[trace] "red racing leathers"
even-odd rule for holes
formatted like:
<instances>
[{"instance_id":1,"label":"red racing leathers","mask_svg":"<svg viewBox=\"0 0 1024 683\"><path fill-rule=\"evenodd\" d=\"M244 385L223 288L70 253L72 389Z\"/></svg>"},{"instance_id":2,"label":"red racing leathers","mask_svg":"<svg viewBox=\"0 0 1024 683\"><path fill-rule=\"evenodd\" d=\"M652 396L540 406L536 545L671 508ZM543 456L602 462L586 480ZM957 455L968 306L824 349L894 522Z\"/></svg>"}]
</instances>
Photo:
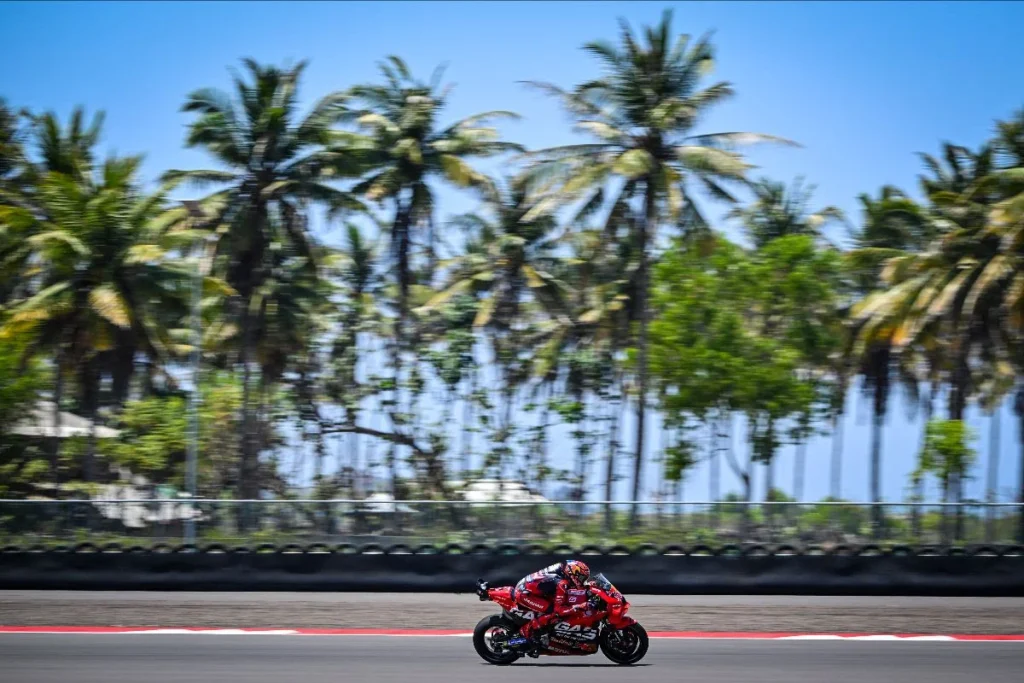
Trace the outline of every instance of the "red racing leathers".
<instances>
[{"instance_id":1,"label":"red racing leathers","mask_svg":"<svg viewBox=\"0 0 1024 683\"><path fill-rule=\"evenodd\" d=\"M588 606L585 589L574 589L564 576L560 564L555 564L527 576L520 580L513 590L512 595L517 604L535 613L535 618L520 629L521 636L530 638L534 631L570 614L586 610Z\"/></svg>"}]
</instances>

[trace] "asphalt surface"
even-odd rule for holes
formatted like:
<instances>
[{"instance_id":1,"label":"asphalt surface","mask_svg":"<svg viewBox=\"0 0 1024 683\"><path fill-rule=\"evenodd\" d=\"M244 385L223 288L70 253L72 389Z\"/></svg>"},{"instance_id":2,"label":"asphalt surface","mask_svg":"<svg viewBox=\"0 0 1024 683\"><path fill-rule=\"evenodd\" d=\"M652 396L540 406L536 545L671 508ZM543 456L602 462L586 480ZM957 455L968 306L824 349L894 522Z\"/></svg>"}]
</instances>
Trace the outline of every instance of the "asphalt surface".
<instances>
[{"instance_id":1,"label":"asphalt surface","mask_svg":"<svg viewBox=\"0 0 1024 683\"><path fill-rule=\"evenodd\" d=\"M304 683L351 681L441 683L477 683L482 680L580 683L661 683L665 681L787 683L963 683L1019 680L1024 663L1024 643L676 641L653 640L647 657L635 667L615 667L600 654L578 658L540 658L497 668L480 660L468 638L421 638L250 636L84 636L4 634L0 636L0 678L6 683L219 683L223 682L270 683L300 680Z\"/></svg>"},{"instance_id":2,"label":"asphalt surface","mask_svg":"<svg viewBox=\"0 0 1024 683\"><path fill-rule=\"evenodd\" d=\"M497 605L481 602L471 594L263 593L129 592L60 592L0 591L0 625L217 627L314 628L351 628L472 629L481 617L497 612ZM630 613L650 631L748 631L975 634L1024 634L1024 599L988 598L954 598L766 596L660 596L628 595L633 606Z\"/></svg>"}]
</instances>

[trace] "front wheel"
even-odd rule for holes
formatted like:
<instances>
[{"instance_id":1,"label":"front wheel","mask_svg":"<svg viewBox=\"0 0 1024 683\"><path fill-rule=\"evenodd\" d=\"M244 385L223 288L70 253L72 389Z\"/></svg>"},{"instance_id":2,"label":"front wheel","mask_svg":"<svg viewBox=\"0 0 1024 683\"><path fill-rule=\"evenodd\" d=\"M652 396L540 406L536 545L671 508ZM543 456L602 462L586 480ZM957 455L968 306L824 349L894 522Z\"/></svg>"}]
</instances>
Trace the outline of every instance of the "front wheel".
<instances>
[{"instance_id":1,"label":"front wheel","mask_svg":"<svg viewBox=\"0 0 1024 683\"><path fill-rule=\"evenodd\" d=\"M608 628L601 634L600 647L604 655L616 664L625 665L637 664L646 654L649 646L649 636L641 624L635 623L623 629Z\"/></svg>"},{"instance_id":2,"label":"front wheel","mask_svg":"<svg viewBox=\"0 0 1024 683\"><path fill-rule=\"evenodd\" d=\"M492 615L481 620L474 629L473 638L474 647L478 654L487 662L496 665L508 665L520 658L519 653L508 650L504 643L517 632L517 627L500 615Z\"/></svg>"}]
</instances>

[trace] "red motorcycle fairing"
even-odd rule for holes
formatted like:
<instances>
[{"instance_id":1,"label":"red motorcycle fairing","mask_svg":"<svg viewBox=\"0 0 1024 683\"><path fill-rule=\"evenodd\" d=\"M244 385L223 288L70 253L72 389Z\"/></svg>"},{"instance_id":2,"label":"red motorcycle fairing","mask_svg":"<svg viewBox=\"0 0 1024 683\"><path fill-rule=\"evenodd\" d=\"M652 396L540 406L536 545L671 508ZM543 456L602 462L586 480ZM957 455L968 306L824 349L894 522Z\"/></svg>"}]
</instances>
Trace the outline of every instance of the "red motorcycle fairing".
<instances>
[{"instance_id":1,"label":"red motorcycle fairing","mask_svg":"<svg viewBox=\"0 0 1024 683\"><path fill-rule=\"evenodd\" d=\"M511 586L502 586L504 587L489 588L486 590L488 599L499 605L504 609L509 610L515 607L516 603L512 596L512 592L515 588Z\"/></svg>"},{"instance_id":2,"label":"red motorcycle fairing","mask_svg":"<svg viewBox=\"0 0 1024 683\"><path fill-rule=\"evenodd\" d=\"M589 590L594 594L598 596L606 603L607 607L606 617L609 625L617 629L623 629L637 623L636 620L626 615L626 613L631 605L613 586L609 591L593 585Z\"/></svg>"},{"instance_id":3,"label":"red motorcycle fairing","mask_svg":"<svg viewBox=\"0 0 1024 683\"><path fill-rule=\"evenodd\" d=\"M487 588L485 594L487 599L497 604L503 609L506 614L519 624L524 624L532 620L538 616L535 612L525 609L521 606L513 599L512 594L514 587L510 586L505 586L494 588Z\"/></svg>"},{"instance_id":4,"label":"red motorcycle fairing","mask_svg":"<svg viewBox=\"0 0 1024 683\"><path fill-rule=\"evenodd\" d=\"M616 591L605 591L596 587L569 590L568 599L569 604L584 604L592 594L599 596L608 605L605 610L588 610L582 614L572 615L553 624L550 633L550 642L544 653L551 655L588 655L598 652L599 624L604 618L614 628L624 628L637 622L625 614L630 604ZM535 614L520 607L512 597L512 586L488 588L486 592L488 598L500 606L511 616L522 623L533 619Z\"/></svg>"},{"instance_id":5,"label":"red motorcycle fairing","mask_svg":"<svg viewBox=\"0 0 1024 683\"><path fill-rule=\"evenodd\" d=\"M605 614L596 610L589 610L581 614L570 616L553 624L550 631L550 642L547 650L552 650L552 645L568 648L568 652L561 653L555 650L556 654L581 655L595 654L598 650L598 639L600 635L599 625Z\"/></svg>"}]
</instances>

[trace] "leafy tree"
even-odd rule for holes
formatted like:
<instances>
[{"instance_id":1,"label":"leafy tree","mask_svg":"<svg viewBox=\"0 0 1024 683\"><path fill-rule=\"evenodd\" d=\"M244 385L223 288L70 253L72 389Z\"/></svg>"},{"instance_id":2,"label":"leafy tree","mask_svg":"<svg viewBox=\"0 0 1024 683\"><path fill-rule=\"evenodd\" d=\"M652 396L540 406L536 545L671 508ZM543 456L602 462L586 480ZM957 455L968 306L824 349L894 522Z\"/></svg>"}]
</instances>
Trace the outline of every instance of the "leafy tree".
<instances>
[{"instance_id":1,"label":"leafy tree","mask_svg":"<svg viewBox=\"0 0 1024 683\"><path fill-rule=\"evenodd\" d=\"M758 252L748 253L719 236L711 249L680 245L666 254L656 269L655 306L656 316L652 324L652 370L661 387L662 405L672 422L683 424L688 418L702 422L720 414L747 413L753 462L760 462L770 468L766 492L772 487L771 466L782 439L782 421L811 413L817 401L823 401L814 372L837 344L838 323L833 280L837 259L832 251L817 251L811 237L796 235L775 240ZM744 484L749 501L751 476L730 455L730 465Z\"/></svg>"},{"instance_id":2,"label":"leafy tree","mask_svg":"<svg viewBox=\"0 0 1024 683\"><path fill-rule=\"evenodd\" d=\"M961 502L963 480L976 459L976 451L968 445L975 437L974 432L961 420L933 420L927 425L925 442L919 456L918 468L921 472L934 474L940 481L943 494L943 502L954 502L950 499L955 495L957 502ZM946 510L943 509L943 537L947 540ZM958 524L958 538L962 535Z\"/></svg>"},{"instance_id":3,"label":"leafy tree","mask_svg":"<svg viewBox=\"0 0 1024 683\"><path fill-rule=\"evenodd\" d=\"M795 489L799 489L803 474L803 444L810 435L811 423L829 411L831 384L839 379L832 375L830 364L841 344L840 289L840 255L832 248L817 248L814 236L807 234L794 234L769 241L756 253L753 277L760 286L753 290L761 298L758 307L764 317L762 334L778 339L784 348L797 354L796 380L792 417L795 421L792 431L799 457L795 467Z\"/></svg>"},{"instance_id":4,"label":"leafy tree","mask_svg":"<svg viewBox=\"0 0 1024 683\"><path fill-rule=\"evenodd\" d=\"M128 402L115 423L121 434L116 440L104 440L99 451L116 466L123 466L133 473L146 476L149 480L183 488L188 434L186 399L180 393L164 396L151 396ZM223 371L205 373L199 387L199 424L197 494L201 497L215 498L237 486L240 474L240 465L234 446L234 436L240 427L239 411L241 407L243 391L238 377ZM263 464L260 473L263 485L271 487L276 473ZM269 434L271 443L279 441L278 437Z\"/></svg>"}]
</instances>

